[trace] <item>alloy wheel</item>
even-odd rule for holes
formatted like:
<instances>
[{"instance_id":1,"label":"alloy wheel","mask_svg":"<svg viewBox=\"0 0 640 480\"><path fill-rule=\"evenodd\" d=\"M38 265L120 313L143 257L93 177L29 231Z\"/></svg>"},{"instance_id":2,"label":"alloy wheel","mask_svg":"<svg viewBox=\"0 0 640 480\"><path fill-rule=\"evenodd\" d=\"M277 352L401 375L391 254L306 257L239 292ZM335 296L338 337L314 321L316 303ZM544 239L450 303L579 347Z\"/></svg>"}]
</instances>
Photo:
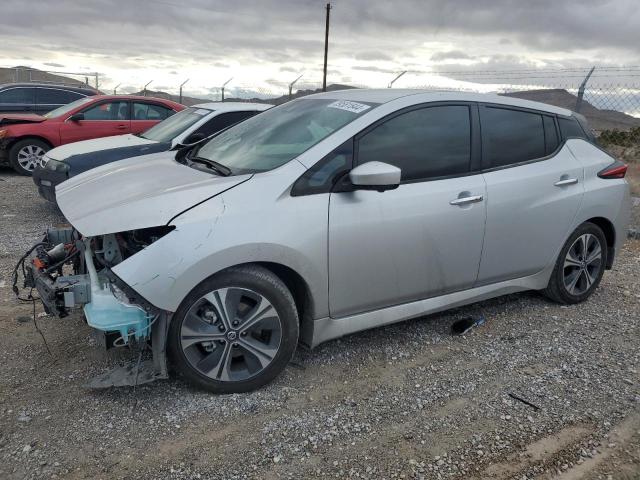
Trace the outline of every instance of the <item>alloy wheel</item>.
<instances>
[{"instance_id":1,"label":"alloy wheel","mask_svg":"<svg viewBox=\"0 0 640 480\"><path fill-rule=\"evenodd\" d=\"M20 166L25 170L30 172L34 170L37 165L41 164L42 159L46 151L40 147L36 145L27 145L18 151L17 160Z\"/></svg>"},{"instance_id":2,"label":"alloy wheel","mask_svg":"<svg viewBox=\"0 0 640 480\"><path fill-rule=\"evenodd\" d=\"M276 310L266 298L258 293L245 288L228 287L215 290L204 295L191 306L184 319L180 328L180 344L187 361L201 374L218 381L229 382L246 380L259 374L272 362L278 351L282 338L282 322Z\"/></svg>"},{"instance_id":3,"label":"alloy wheel","mask_svg":"<svg viewBox=\"0 0 640 480\"><path fill-rule=\"evenodd\" d=\"M568 250L564 261L563 270L563 277L564 285L569 294L576 296L584 294L598 279L603 266L602 257L602 246L599 239L594 235L589 233L585 233L577 238Z\"/></svg>"}]
</instances>

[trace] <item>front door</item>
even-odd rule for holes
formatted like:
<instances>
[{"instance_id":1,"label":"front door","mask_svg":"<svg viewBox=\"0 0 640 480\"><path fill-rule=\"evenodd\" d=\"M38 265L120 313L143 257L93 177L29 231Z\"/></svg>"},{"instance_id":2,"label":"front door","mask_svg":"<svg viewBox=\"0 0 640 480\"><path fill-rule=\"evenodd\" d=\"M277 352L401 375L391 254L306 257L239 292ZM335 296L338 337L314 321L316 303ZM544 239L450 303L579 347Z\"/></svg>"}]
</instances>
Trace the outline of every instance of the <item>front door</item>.
<instances>
[{"instance_id":1,"label":"front door","mask_svg":"<svg viewBox=\"0 0 640 480\"><path fill-rule=\"evenodd\" d=\"M130 124L129 103L126 101L105 101L87 108L81 111L84 115L84 120L76 121L67 120L61 125L60 129L61 143L64 144L89 139L125 134L130 133Z\"/></svg>"},{"instance_id":2,"label":"front door","mask_svg":"<svg viewBox=\"0 0 640 480\"><path fill-rule=\"evenodd\" d=\"M354 164L358 165L371 161L379 161L398 166L402 172L401 185L396 189L383 192L369 191L335 192L330 195L329 216L329 280L330 314L334 318L413 301L471 287L476 281L483 243L485 212L485 183L481 174L470 175L472 152L472 109L469 105L458 104L419 107L388 117L356 137Z\"/></svg>"}]
</instances>

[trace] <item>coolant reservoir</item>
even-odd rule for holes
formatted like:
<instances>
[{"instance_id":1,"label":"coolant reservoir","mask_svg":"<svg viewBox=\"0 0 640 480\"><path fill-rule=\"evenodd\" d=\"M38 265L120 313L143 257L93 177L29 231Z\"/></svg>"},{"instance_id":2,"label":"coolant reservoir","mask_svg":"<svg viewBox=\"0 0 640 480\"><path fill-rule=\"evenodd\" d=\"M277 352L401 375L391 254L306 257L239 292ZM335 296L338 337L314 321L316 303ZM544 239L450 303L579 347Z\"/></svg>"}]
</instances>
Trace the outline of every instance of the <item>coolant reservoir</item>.
<instances>
[{"instance_id":1,"label":"coolant reservoir","mask_svg":"<svg viewBox=\"0 0 640 480\"><path fill-rule=\"evenodd\" d=\"M109 286L108 282L103 282L97 273L93 261L89 241L85 241L85 260L91 283L91 302L84 305L83 309L89 326L105 332L120 332L122 340L118 341L125 345L131 336L137 339L147 337L150 333L150 317L141 307L125 303L115 297Z\"/></svg>"}]
</instances>

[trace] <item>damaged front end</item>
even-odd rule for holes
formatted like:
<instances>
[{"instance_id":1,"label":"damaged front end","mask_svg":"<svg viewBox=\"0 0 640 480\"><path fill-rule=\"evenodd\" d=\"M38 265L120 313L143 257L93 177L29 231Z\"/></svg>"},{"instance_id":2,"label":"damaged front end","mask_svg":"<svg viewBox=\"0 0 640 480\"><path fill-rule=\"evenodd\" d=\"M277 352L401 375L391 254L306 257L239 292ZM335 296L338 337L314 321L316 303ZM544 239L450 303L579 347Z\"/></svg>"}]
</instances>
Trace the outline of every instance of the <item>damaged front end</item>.
<instances>
[{"instance_id":1,"label":"damaged front end","mask_svg":"<svg viewBox=\"0 0 640 480\"><path fill-rule=\"evenodd\" d=\"M75 310L82 309L87 323L99 333L105 347L128 347L140 350L140 360L134 364L111 371L89 382L90 387L99 388L140 384L167 377L166 339L170 313L155 307L140 296L112 272L111 268L139 251L171 231L173 227L157 227L84 238L71 226L48 230L42 241L32 248L29 258L23 257L24 287L37 290L46 312L61 318ZM152 360L141 361L143 352L150 347L152 354ZM17 293L17 277L14 277L14 289Z\"/></svg>"}]
</instances>

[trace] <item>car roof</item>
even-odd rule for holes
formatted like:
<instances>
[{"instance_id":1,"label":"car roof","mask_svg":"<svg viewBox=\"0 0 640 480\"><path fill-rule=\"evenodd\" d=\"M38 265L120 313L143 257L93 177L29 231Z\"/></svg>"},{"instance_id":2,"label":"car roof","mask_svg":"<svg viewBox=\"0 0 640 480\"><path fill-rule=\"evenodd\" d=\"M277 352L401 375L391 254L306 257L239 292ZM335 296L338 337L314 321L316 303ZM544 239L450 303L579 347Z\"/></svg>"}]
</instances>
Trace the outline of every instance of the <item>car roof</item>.
<instances>
[{"instance_id":1,"label":"car roof","mask_svg":"<svg viewBox=\"0 0 640 480\"><path fill-rule=\"evenodd\" d=\"M203 103L191 105L192 108L204 108L217 111L217 112L238 111L255 111L253 110L263 111L272 107L273 105L261 103L239 102L209 102L207 103Z\"/></svg>"},{"instance_id":2,"label":"car roof","mask_svg":"<svg viewBox=\"0 0 640 480\"><path fill-rule=\"evenodd\" d=\"M82 91L99 92L96 89L88 85L75 85L58 83L38 82L18 82L12 83L0 84L0 89L20 87L48 87L52 88L72 90Z\"/></svg>"},{"instance_id":3,"label":"car roof","mask_svg":"<svg viewBox=\"0 0 640 480\"><path fill-rule=\"evenodd\" d=\"M377 103L386 103L403 97L420 95L420 99L416 99L416 103L444 101L456 101L479 102L526 108L567 116L572 114L570 110L543 103L495 94L452 91L438 91L423 89L353 89L339 90L310 95L302 98L319 98Z\"/></svg>"}]
</instances>

